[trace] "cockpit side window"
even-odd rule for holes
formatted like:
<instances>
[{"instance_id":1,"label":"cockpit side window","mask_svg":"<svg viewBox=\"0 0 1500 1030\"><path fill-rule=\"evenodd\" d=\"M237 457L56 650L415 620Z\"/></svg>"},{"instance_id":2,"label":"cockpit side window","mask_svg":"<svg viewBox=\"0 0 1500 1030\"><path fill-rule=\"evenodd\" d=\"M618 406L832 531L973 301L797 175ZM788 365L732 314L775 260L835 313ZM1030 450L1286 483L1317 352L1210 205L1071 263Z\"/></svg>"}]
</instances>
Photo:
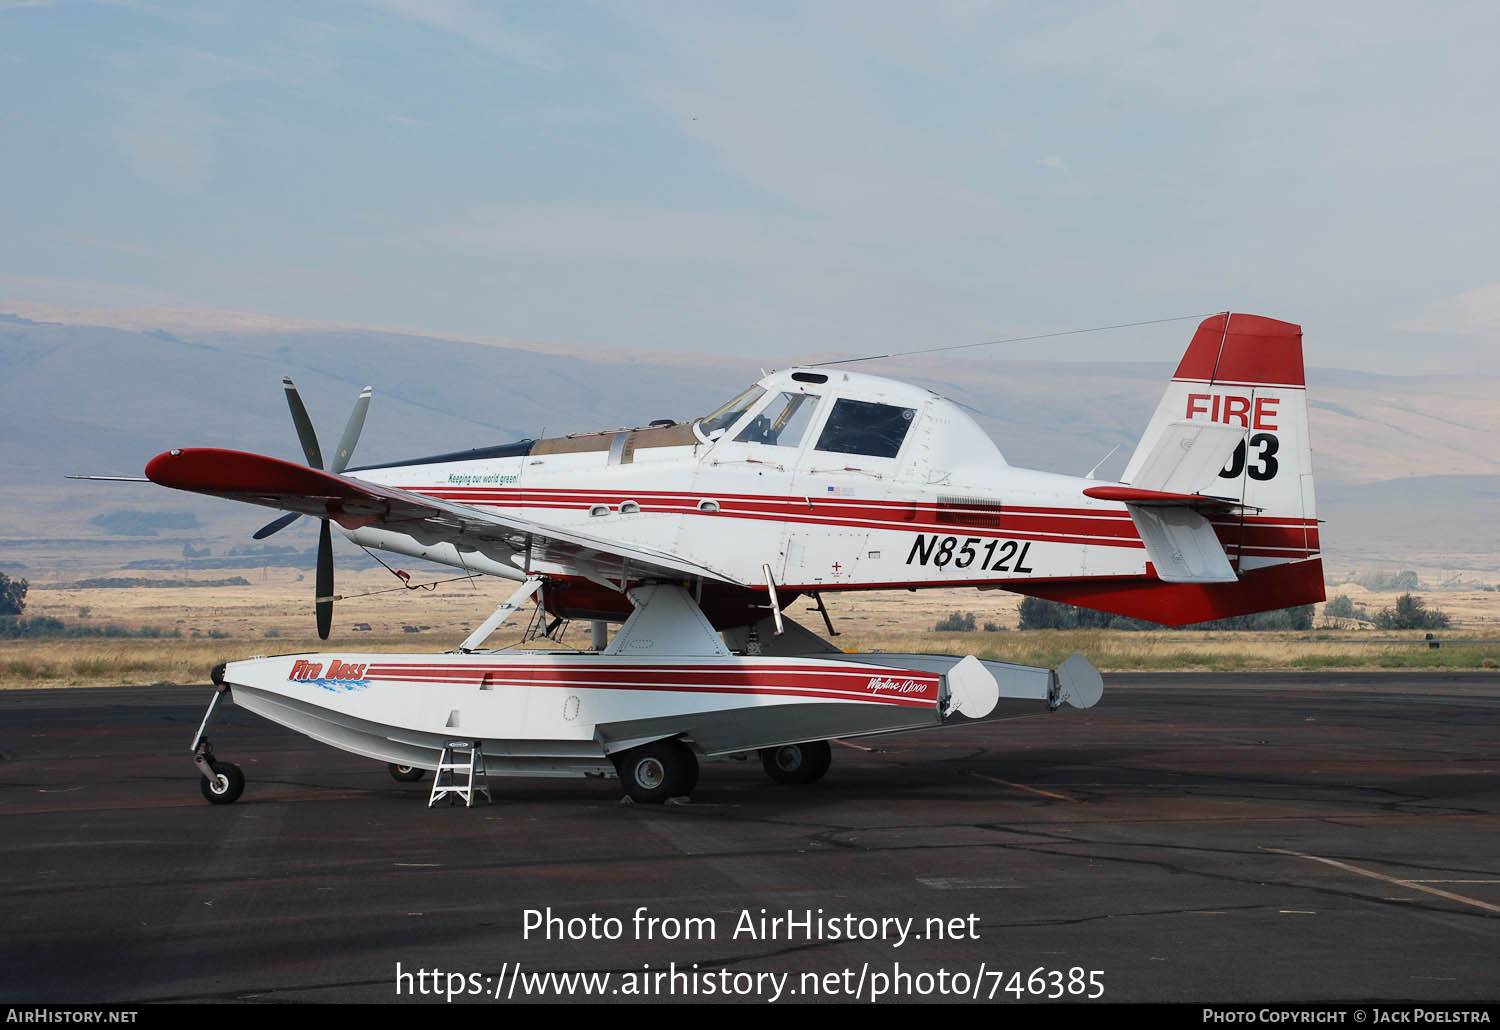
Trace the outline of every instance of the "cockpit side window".
<instances>
[{"instance_id":1,"label":"cockpit side window","mask_svg":"<svg viewBox=\"0 0 1500 1030\"><path fill-rule=\"evenodd\" d=\"M836 403L816 444L816 450L886 458L896 457L915 416L915 409L841 398Z\"/></svg>"},{"instance_id":2,"label":"cockpit side window","mask_svg":"<svg viewBox=\"0 0 1500 1030\"><path fill-rule=\"evenodd\" d=\"M712 413L702 421L701 428L705 434L711 434L716 431L730 427L766 393L765 389L758 385L754 385Z\"/></svg>"},{"instance_id":3,"label":"cockpit side window","mask_svg":"<svg viewBox=\"0 0 1500 1030\"><path fill-rule=\"evenodd\" d=\"M792 447L799 446L811 420L819 399L817 395L783 392L774 397L746 426L735 438L736 442Z\"/></svg>"}]
</instances>

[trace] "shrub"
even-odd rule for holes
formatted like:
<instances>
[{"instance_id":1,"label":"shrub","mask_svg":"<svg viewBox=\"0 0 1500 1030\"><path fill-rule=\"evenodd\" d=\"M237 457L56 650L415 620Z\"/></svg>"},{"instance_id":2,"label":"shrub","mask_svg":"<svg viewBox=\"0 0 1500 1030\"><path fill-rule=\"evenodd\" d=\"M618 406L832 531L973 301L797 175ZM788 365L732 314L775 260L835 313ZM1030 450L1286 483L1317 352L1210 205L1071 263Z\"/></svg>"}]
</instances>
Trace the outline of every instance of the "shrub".
<instances>
[{"instance_id":1,"label":"shrub","mask_svg":"<svg viewBox=\"0 0 1500 1030\"><path fill-rule=\"evenodd\" d=\"M1077 608L1040 598L1027 596L1021 601L1019 612L1019 628L1023 630L1032 629L1054 629L1077 628Z\"/></svg>"},{"instance_id":2,"label":"shrub","mask_svg":"<svg viewBox=\"0 0 1500 1030\"><path fill-rule=\"evenodd\" d=\"M1028 596L1020 604L1020 629L1063 629L1094 628L1136 630L1160 628L1160 624L1104 612L1100 612ZM1304 630L1311 629L1313 606L1307 605L1197 623L1188 628L1228 630Z\"/></svg>"},{"instance_id":3,"label":"shrub","mask_svg":"<svg viewBox=\"0 0 1500 1030\"><path fill-rule=\"evenodd\" d=\"M1426 609L1421 599L1407 593L1398 598L1394 609L1384 608L1375 616L1376 624L1383 629L1403 630L1408 629L1421 629L1425 630L1447 628L1450 624L1450 618L1439 609Z\"/></svg>"},{"instance_id":4,"label":"shrub","mask_svg":"<svg viewBox=\"0 0 1500 1030\"><path fill-rule=\"evenodd\" d=\"M934 629L938 631L951 632L971 632L977 629L976 618L972 612L964 614L954 612L948 617L936 623Z\"/></svg>"},{"instance_id":5,"label":"shrub","mask_svg":"<svg viewBox=\"0 0 1500 1030\"><path fill-rule=\"evenodd\" d=\"M26 580L12 580L3 573L0 573L0 616L19 616L24 612L25 600L29 585Z\"/></svg>"},{"instance_id":6,"label":"shrub","mask_svg":"<svg viewBox=\"0 0 1500 1030\"><path fill-rule=\"evenodd\" d=\"M1404 570L1394 574L1383 572L1367 573L1355 579L1356 583L1376 592L1411 591L1419 588L1419 579L1416 572L1411 570Z\"/></svg>"},{"instance_id":7,"label":"shrub","mask_svg":"<svg viewBox=\"0 0 1500 1030\"><path fill-rule=\"evenodd\" d=\"M39 616L30 618L0 618L0 639L101 637L108 638L176 638L181 636L180 630L174 629L164 630L159 627L147 626L134 629L116 624L67 624L54 617Z\"/></svg>"},{"instance_id":8,"label":"shrub","mask_svg":"<svg viewBox=\"0 0 1500 1030\"><path fill-rule=\"evenodd\" d=\"M1335 618L1351 618L1366 621L1371 621L1371 617L1367 609L1363 606L1356 607L1348 596L1340 594L1327 602L1324 612L1325 616Z\"/></svg>"}]
</instances>

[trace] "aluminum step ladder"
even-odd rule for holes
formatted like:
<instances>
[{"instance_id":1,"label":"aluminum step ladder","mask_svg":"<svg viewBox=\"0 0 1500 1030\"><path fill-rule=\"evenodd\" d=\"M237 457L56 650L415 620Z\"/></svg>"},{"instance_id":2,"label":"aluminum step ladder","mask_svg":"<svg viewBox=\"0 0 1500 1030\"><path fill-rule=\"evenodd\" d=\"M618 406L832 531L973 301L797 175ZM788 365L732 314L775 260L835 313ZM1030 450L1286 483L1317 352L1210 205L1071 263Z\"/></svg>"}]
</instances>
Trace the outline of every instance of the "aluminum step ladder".
<instances>
[{"instance_id":1,"label":"aluminum step ladder","mask_svg":"<svg viewBox=\"0 0 1500 1030\"><path fill-rule=\"evenodd\" d=\"M443 749L435 773L428 807L434 807L440 799L448 798L451 805L457 799L462 799L467 807L474 807L476 795L482 794L487 802L492 803L482 749L480 741L462 740L448 742Z\"/></svg>"}]
</instances>

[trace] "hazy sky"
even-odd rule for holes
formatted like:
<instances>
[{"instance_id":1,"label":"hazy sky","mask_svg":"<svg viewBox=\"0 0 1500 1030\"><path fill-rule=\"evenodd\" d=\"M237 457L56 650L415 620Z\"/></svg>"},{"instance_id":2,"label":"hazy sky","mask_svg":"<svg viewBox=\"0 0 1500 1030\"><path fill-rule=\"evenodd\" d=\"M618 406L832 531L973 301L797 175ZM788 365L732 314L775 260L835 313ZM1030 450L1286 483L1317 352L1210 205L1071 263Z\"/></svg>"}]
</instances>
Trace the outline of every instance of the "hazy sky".
<instances>
[{"instance_id":1,"label":"hazy sky","mask_svg":"<svg viewBox=\"0 0 1500 1030\"><path fill-rule=\"evenodd\" d=\"M1499 4L979 3L474 2L443 0L313 3L0 1L0 182L4 205L0 298L93 307L202 307L516 340L747 353L775 357L927 346L1232 308L1304 323L1309 363L1385 371L1500 371ZM1188 329L1170 327L1012 348L1012 355L1172 359Z\"/></svg>"}]
</instances>

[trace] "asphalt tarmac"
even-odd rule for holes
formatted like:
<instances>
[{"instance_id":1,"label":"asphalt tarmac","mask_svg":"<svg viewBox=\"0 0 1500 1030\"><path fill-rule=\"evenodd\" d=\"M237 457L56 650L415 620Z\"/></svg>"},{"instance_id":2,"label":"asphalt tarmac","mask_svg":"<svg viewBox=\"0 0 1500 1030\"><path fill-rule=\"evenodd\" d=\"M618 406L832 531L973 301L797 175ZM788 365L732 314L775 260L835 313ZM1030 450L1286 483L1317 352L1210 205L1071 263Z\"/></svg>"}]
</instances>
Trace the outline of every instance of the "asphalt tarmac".
<instances>
[{"instance_id":1,"label":"asphalt tarmac","mask_svg":"<svg viewBox=\"0 0 1500 1030\"><path fill-rule=\"evenodd\" d=\"M773 785L755 762L706 763L690 805L623 805L617 783L594 780L495 780L493 806L426 808L428 783L396 784L380 765L327 748L230 706L212 734L218 756L242 766L249 784L238 804L209 806L187 751L211 692L206 687L4 692L0 702L0 1002L445 1001L512 1004L541 997L607 1001L1040 1000L1277 1002L1363 1000L1496 1001L1500 993L1500 676L1423 674L1110 675L1099 708L836 745L832 772L812 787ZM546 973L602 975L563 984Z\"/></svg>"}]
</instances>

